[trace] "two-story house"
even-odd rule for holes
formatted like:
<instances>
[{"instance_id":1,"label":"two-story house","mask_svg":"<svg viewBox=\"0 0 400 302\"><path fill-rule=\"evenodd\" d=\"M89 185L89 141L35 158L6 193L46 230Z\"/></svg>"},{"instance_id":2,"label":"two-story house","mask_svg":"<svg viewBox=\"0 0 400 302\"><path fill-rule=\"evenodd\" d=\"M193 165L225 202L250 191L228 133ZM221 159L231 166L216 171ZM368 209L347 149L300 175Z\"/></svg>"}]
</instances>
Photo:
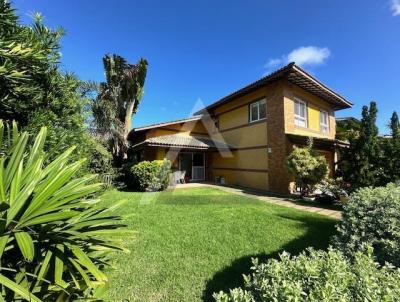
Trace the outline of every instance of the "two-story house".
<instances>
[{"instance_id":1,"label":"two-story house","mask_svg":"<svg viewBox=\"0 0 400 302\"><path fill-rule=\"evenodd\" d=\"M286 158L295 145L301 146L306 144L308 136L314 137L314 147L327 158L331 172L335 169L336 152L339 142L335 140L335 111L351 107L351 103L296 65L292 63L267 76L223 98L200 111L190 118L132 129L128 138L138 160L168 159L172 160L174 169L185 171L188 178L194 181L221 181L226 184L265 190L287 194L292 188L292 180L286 169Z\"/></svg>"}]
</instances>

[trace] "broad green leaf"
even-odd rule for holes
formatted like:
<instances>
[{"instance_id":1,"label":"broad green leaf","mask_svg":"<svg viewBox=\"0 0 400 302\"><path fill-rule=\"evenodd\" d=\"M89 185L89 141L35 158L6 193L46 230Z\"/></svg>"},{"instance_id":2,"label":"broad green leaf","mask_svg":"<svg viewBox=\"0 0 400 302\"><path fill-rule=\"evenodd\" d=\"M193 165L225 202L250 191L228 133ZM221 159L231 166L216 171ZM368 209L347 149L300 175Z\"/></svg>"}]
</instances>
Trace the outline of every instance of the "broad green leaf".
<instances>
[{"instance_id":1,"label":"broad green leaf","mask_svg":"<svg viewBox=\"0 0 400 302\"><path fill-rule=\"evenodd\" d=\"M121 200L117 202L110 207L105 210L108 212L112 212L119 208L128 202L128 200L126 199L122 199L124 200Z\"/></svg>"},{"instance_id":2,"label":"broad green leaf","mask_svg":"<svg viewBox=\"0 0 400 302\"><path fill-rule=\"evenodd\" d=\"M48 176L44 182L37 188L37 193L35 195L28 208L25 212L21 219L25 219L31 215L38 208L55 192L67 182L79 169L83 165L84 160L80 160L66 167L61 170L53 177Z\"/></svg>"},{"instance_id":3,"label":"broad green leaf","mask_svg":"<svg viewBox=\"0 0 400 302\"><path fill-rule=\"evenodd\" d=\"M106 282L107 278L104 273L101 272L98 268L92 261L80 248L76 247L72 247L72 251L79 261L80 264L86 267L89 271L98 281L102 281Z\"/></svg>"},{"instance_id":4,"label":"broad green leaf","mask_svg":"<svg viewBox=\"0 0 400 302\"><path fill-rule=\"evenodd\" d=\"M52 256L52 251L50 250L48 250L42 264L41 265L37 278L37 284L41 284L40 283L44 278L48 270L50 261Z\"/></svg>"},{"instance_id":5,"label":"broad green leaf","mask_svg":"<svg viewBox=\"0 0 400 302\"><path fill-rule=\"evenodd\" d=\"M0 260L4 252L6 246L9 239L9 235L4 235L0 237Z\"/></svg>"},{"instance_id":6,"label":"broad green leaf","mask_svg":"<svg viewBox=\"0 0 400 302\"><path fill-rule=\"evenodd\" d=\"M15 237L18 245L21 252L26 260L31 261L33 260L34 256L34 245L33 241L31 237L28 233L24 232L18 232L14 235Z\"/></svg>"},{"instance_id":7,"label":"broad green leaf","mask_svg":"<svg viewBox=\"0 0 400 302\"><path fill-rule=\"evenodd\" d=\"M81 287L79 283L74 275L71 271L69 271L70 277L71 275L72 280L75 285L75 286L77 289L81 289Z\"/></svg>"},{"instance_id":8,"label":"broad green leaf","mask_svg":"<svg viewBox=\"0 0 400 302\"><path fill-rule=\"evenodd\" d=\"M0 201L9 203L8 202L6 197L5 184L5 170L4 168L5 158L0 158Z\"/></svg>"},{"instance_id":9,"label":"broad green leaf","mask_svg":"<svg viewBox=\"0 0 400 302\"><path fill-rule=\"evenodd\" d=\"M59 170L60 166L63 166L65 162L67 162L68 159L70 155L76 147L74 146L72 146L64 152L54 160L48 165L44 168L43 172L44 176L45 176L52 172L52 171Z\"/></svg>"},{"instance_id":10,"label":"broad green leaf","mask_svg":"<svg viewBox=\"0 0 400 302\"><path fill-rule=\"evenodd\" d=\"M93 283L90 279L86 272L84 270L73 258L69 257L68 259L70 262L77 270L81 275L85 282L88 287L93 287Z\"/></svg>"},{"instance_id":11,"label":"broad green leaf","mask_svg":"<svg viewBox=\"0 0 400 302\"><path fill-rule=\"evenodd\" d=\"M37 224L41 224L50 222L63 221L74 216L79 212L75 211L67 211L65 212L58 212L49 214L45 214L37 217L35 217L18 226L21 227L28 226L30 227Z\"/></svg>"},{"instance_id":12,"label":"broad green leaf","mask_svg":"<svg viewBox=\"0 0 400 302\"><path fill-rule=\"evenodd\" d=\"M4 123L1 119L0 122L0 146L3 146L3 142L4 130Z\"/></svg>"},{"instance_id":13,"label":"broad green leaf","mask_svg":"<svg viewBox=\"0 0 400 302\"><path fill-rule=\"evenodd\" d=\"M13 120L12 125L12 133L13 141L15 141L15 143L18 139L20 135L19 133L18 126L15 120Z\"/></svg>"},{"instance_id":14,"label":"broad green leaf","mask_svg":"<svg viewBox=\"0 0 400 302\"><path fill-rule=\"evenodd\" d=\"M8 226L11 221L15 220L15 218L21 209L23 208L34 190L37 183L37 179L36 181L33 181L26 185L22 191L20 191L15 200L13 205L8 212L7 219L7 224ZM22 220L22 217L19 219Z\"/></svg>"},{"instance_id":15,"label":"broad green leaf","mask_svg":"<svg viewBox=\"0 0 400 302\"><path fill-rule=\"evenodd\" d=\"M46 137L47 129L48 128L42 127L39 133L36 138L32 148L30 151L30 153L26 165L29 166L40 157L43 149Z\"/></svg>"},{"instance_id":16,"label":"broad green leaf","mask_svg":"<svg viewBox=\"0 0 400 302\"><path fill-rule=\"evenodd\" d=\"M19 296L23 298L28 301L35 302L42 302L41 300L31 293L25 288L2 275L0 273L0 284L8 288L14 292Z\"/></svg>"},{"instance_id":17,"label":"broad green leaf","mask_svg":"<svg viewBox=\"0 0 400 302\"><path fill-rule=\"evenodd\" d=\"M55 256L55 264L54 269L55 283L63 288L64 288L69 285L63 280L64 266L64 260L61 258L59 257L63 256L64 252L64 246L60 244L57 245L58 252Z\"/></svg>"},{"instance_id":18,"label":"broad green leaf","mask_svg":"<svg viewBox=\"0 0 400 302\"><path fill-rule=\"evenodd\" d=\"M26 132L22 133L17 141L16 145L8 162L5 173L5 186L6 190L10 185L13 178L19 167L24 155L27 142L28 138L28 136Z\"/></svg>"},{"instance_id":19,"label":"broad green leaf","mask_svg":"<svg viewBox=\"0 0 400 302\"><path fill-rule=\"evenodd\" d=\"M20 161L18 168L15 174L13 179L12 179L10 192L9 201L11 207L13 206L14 202L15 199L21 188L21 181L23 166L23 161Z\"/></svg>"}]
</instances>

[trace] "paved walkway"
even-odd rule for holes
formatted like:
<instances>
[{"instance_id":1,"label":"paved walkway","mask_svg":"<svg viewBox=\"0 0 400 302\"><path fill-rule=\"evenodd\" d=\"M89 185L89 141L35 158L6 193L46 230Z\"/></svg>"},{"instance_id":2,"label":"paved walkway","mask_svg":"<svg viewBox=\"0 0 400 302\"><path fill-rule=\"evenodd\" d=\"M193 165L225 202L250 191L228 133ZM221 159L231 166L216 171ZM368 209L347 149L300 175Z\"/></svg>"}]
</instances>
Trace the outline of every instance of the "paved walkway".
<instances>
[{"instance_id":1,"label":"paved walkway","mask_svg":"<svg viewBox=\"0 0 400 302\"><path fill-rule=\"evenodd\" d=\"M281 197L277 197L262 195L262 193L254 191L250 191L240 188L222 186L206 183L189 183L185 184L179 184L174 187L178 189L182 188L209 187L219 189L234 194L248 197L283 206L297 209L302 210L309 212L316 213L327 216L337 219L341 219L341 213L340 211L322 208L316 206L300 205L290 200Z\"/></svg>"}]
</instances>

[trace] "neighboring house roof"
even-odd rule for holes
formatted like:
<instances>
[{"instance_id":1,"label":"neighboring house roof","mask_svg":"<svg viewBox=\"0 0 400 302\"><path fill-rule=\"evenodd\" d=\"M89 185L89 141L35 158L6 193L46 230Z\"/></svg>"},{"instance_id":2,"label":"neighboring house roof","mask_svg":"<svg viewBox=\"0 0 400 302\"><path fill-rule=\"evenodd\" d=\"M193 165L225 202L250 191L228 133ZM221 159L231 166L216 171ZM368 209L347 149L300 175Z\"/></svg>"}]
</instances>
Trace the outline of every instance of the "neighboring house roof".
<instances>
[{"instance_id":1,"label":"neighboring house roof","mask_svg":"<svg viewBox=\"0 0 400 302\"><path fill-rule=\"evenodd\" d=\"M311 75L292 62L284 67L244 87L197 112L194 114L201 114L202 112L211 110L228 102L238 97L242 96L266 85L282 79L286 79L290 82L319 97L335 105L335 109L342 109L349 108L353 105L349 101L323 84Z\"/></svg>"},{"instance_id":2,"label":"neighboring house roof","mask_svg":"<svg viewBox=\"0 0 400 302\"><path fill-rule=\"evenodd\" d=\"M203 117L200 115L195 115L195 116L188 118L170 121L160 123L152 124L140 127L134 128L130 131L133 132L138 132L147 130L171 125L184 123L193 121L197 121L201 119Z\"/></svg>"},{"instance_id":3,"label":"neighboring house roof","mask_svg":"<svg viewBox=\"0 0 400 302\"><path fill-rule=\"evenodd\" d=\"M354 117L336 117L336 121L340 122L341 121L351 121L360 122L360 120Z\"/></svg>"},{"instance_id":4,"label":"neighboring house roof","mask_svg":"<svg viewBox=\"0 0 400 302\"><path fill-rule=\"evenodd\" d=\"M198 149L205 150L211 149L226 150L231 150L235 148L223 142L217 141L206 137L200 136L185 136L177 134L168 135L150 138L132 147L135 148L145 145L146 146L152 146L174 148Z\"/></svg>"}]
</instances>

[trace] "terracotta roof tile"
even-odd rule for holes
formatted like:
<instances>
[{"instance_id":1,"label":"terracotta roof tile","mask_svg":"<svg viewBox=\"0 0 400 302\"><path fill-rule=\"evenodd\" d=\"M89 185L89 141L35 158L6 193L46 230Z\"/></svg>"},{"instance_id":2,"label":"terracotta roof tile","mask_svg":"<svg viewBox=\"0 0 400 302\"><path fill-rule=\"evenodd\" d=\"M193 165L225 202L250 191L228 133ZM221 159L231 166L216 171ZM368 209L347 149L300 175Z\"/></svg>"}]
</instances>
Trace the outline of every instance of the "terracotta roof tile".
<instances>
[{"instance_id":1,"label":"terracotta roof tile","mask_svg":"<svg viewBox=\"0 0 400 302\"><path fill-rule=\"evenodd\" d=\"M150 138L141 143L137 145L133 146L134 148L142 144L150 146L170 147L181 148L185 148L202 149L206 150L209 149L230 150L235 148L223 142L217 141L207 137L199 136L185 136L177 134L168 135Z\"/></svg>"}]
</instances>

